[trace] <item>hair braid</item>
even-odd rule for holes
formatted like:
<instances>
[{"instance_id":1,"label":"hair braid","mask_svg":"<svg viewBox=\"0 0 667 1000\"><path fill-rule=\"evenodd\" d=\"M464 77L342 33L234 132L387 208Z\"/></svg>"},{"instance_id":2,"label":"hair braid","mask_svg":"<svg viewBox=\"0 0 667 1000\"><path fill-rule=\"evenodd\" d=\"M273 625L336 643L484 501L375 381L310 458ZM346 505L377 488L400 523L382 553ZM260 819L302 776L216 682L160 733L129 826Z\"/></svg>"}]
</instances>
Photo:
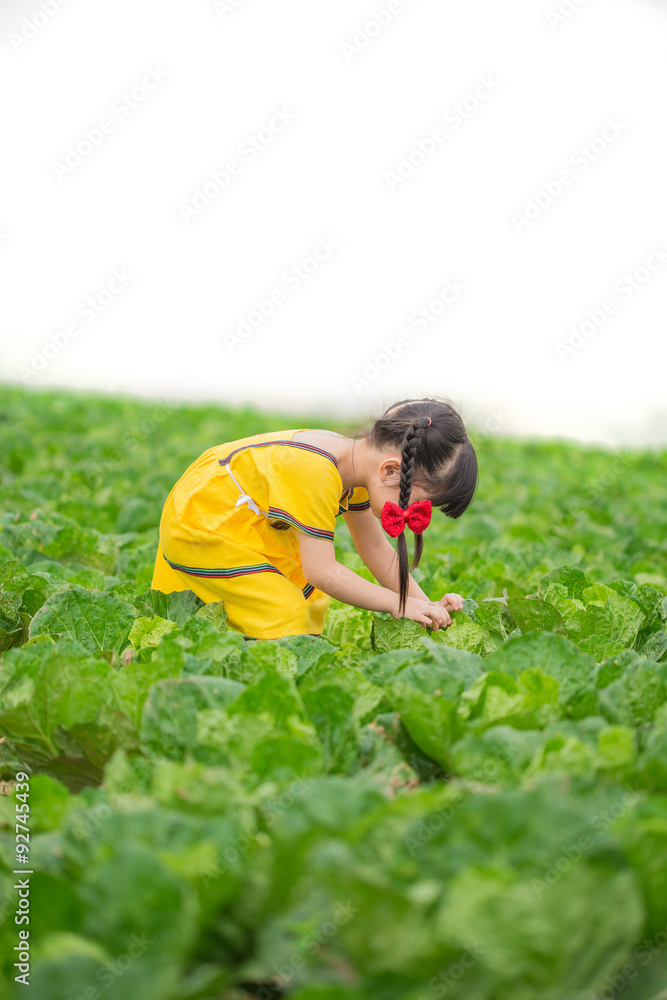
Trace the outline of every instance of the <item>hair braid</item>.
<instances>
[{"instance_id":1,"label":"hair braid","mask_svg":"<svg viewBox=\"0 0 667 1000\"><path fill-rule=\"evenodd\" d=\"M415 456L419 448L424 432L430 421L428 417L418 417L409 427L402 442L400 481L398 506L404 510L408 508L411 492L415 461ZM421 534L415 535L415 545L412 566L408 567L408 554L405 530L398 536L399 574L399 614L403 615L408 592L410 568L415 568L419 563L423 548L423 540Z\"/></svg>"}]
</instances>

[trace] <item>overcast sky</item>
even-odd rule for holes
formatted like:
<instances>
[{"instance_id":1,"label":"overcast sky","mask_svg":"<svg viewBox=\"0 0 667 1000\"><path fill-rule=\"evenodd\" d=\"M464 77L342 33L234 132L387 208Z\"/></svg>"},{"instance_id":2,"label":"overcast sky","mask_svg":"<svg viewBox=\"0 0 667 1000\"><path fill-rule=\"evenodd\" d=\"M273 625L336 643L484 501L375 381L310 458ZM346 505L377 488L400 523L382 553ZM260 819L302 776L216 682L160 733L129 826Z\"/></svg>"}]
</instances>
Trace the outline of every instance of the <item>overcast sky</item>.
<instances>
[{"instance_id":1,"label":"overcast sky","mask_svg":"<svg viewBox=\"0 0 667 1000\"><path fill-rule=\"evenodd\" d=\"M74 386L173 399L201 399L355 418L375 414L398 398L444 395L483 430L621 444L667 443L666 365L667 217L665 121L667 6L662 0L334 0L191 0L3 0L0 9L0 133L4 145L0 163L0 380L33 386Z\"/></svg>"}]
</instances>

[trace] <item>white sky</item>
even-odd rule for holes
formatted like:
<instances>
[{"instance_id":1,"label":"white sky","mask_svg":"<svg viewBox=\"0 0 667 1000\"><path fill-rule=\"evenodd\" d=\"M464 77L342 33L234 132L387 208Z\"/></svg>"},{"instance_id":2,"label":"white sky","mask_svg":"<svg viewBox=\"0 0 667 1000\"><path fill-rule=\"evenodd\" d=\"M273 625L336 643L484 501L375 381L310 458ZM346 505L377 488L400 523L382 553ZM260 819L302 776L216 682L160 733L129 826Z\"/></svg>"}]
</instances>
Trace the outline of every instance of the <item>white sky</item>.
<instances>
[{"instance_id":1,"label":"white sky","mask_svg":"<svg viewBox=\"0 0 667 1000\"><path fill-rule=\"evenodd\" d=\"M2 0L0 11L0 186L0 381L40 386L78 386L106 391L335 414L354 421L405 397L443 395L485 430L622 444L667 444L665 309L667 286L667 147L665 129L667 4L661 0L334 0L217 0L177 3L172 0ZM268 317L255 312L245 340L237 333L259 301ZM539 194L532 221L525 221L527 203Z\"/></svg>"}]
</instances>

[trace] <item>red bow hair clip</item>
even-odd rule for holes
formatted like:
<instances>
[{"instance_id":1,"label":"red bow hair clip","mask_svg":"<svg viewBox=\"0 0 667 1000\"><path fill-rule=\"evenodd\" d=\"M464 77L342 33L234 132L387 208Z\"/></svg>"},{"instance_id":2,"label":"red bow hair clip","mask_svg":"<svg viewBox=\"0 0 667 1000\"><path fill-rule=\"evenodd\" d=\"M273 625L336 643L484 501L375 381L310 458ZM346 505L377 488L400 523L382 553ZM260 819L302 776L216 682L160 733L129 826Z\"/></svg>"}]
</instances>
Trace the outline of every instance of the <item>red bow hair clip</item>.
<instances>
[{"instance_id":1,"label":"red bow hair clip","mask_svg":"<svg viewBox=\"0 0 667 1000\"><path fill-rule=\"evenodd\" d=\"M421 534L430 522L432 513L432 505L430 500L421 500L412 503L405 509L390 501L386 501L381 512L381 521L383 529L392 537L396 537L404 531L406 523L415 534Z\"/></svg>"}]
</instances>

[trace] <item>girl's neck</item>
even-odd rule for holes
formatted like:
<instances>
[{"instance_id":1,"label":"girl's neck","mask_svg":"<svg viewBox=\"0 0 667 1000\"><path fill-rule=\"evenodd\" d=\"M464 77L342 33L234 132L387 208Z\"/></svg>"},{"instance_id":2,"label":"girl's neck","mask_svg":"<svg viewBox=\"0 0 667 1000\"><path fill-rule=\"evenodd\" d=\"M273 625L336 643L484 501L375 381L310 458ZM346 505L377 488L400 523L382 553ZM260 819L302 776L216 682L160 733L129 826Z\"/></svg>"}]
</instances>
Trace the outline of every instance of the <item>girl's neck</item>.
<instances>
[{"instance_id":1,"label":"girl's neck","mask_svg":"<svg viewBox=\"0 0 667 1000\"><path fill-rule=\"evenodd\" d=\"M361 466L360 461L360 446L362 442L341 436L336 442L336 451L335 456L338 463L338 469L343 485L343 491L362 485L359 480Z\"/></svg>"}]
</instances>

